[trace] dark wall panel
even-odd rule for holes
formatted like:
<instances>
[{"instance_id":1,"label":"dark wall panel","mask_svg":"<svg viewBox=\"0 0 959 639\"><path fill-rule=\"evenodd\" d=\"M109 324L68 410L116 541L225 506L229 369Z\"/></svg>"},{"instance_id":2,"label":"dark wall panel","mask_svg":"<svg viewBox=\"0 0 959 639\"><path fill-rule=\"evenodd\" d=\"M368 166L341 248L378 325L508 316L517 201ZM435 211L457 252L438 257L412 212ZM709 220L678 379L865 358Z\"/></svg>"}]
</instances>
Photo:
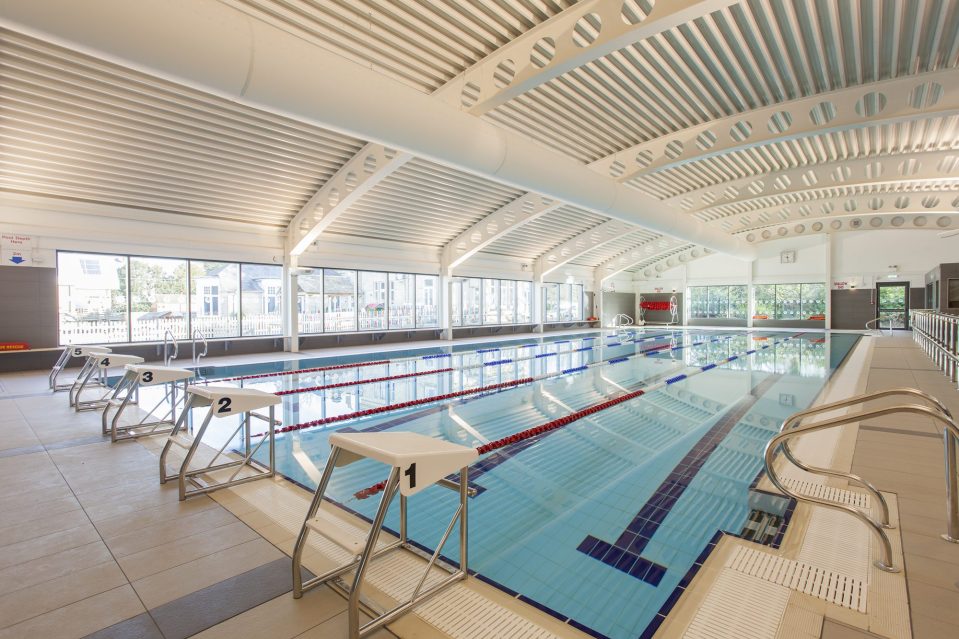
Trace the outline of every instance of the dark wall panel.
<instances>
[{"instance_id":1,"label":"dark wall panel","mask_svg":"<svg viewBox=\"0 0 959 639\"><path fill-rule=\"evenodd\" d=\"M601 317L603 326L608 326L614 316L621 314L625 314L634 319L634 323L637 318L637 308L636 295L633 293L626 293L612 292L603 294L603 307Z\"/></svg>"},{"instance_id":2,"label":"dark wall panel","mask_svg":"<svg viewBox=\"0 0 959 639\"><path fill-rule=\"evenodd\" d=\"M20 267L0 266L0 330L0 342L27 342L31 348L42 348L55 347L57 343L56 276L56 270L51 268Z\"/></svg>"}]
</instances>

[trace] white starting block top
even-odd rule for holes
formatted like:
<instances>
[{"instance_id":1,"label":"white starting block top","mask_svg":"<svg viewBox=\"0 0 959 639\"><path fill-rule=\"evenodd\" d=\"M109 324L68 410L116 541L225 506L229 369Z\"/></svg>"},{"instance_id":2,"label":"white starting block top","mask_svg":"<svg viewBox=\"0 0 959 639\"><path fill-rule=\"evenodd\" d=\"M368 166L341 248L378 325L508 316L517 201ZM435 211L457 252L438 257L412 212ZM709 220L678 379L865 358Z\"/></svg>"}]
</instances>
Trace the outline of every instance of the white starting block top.
<instances>
[{"instance_id":1,"label":"white starting block top","mask_svg":"<svg viewBox=\"0 0 959 639\"><path fill-rule=\"evenodd\" d=\"M108 354L112 352L111 348L96 346L76 346L71 348L71 355L75 357L88 357L94 355Z\"/></svg>"},{"instance_id":2,"label":"white starting block top","mask_svg":"<svg viewBox=\"0 0 959 639\"><path fill-rule=\"evenodd\" d=\"M275 405L281 404L282 399L275 394L255 389L250 389L225 386L187 386L187 392L205 400L204 404L209 403L215 407L213 414L217 417L225 417ZM194 406L199 405L194 401Z\"/></svg>"},{"instance_id":3,"label":"white starting block top","mask_svg":"<svg viewBox=\"0 0 959 639\"><path fill-rule=\"evenodd\" d=\"M192 378L194 375L194 371L187 369L172 367L151 365L135 364L130 364L126 366L126 370L135 373L139 379L140 386L149 386L179 381Z\"/></svg>"},{"instance_id":4,"label":"white starting block top","mask_svg":"<svg viewBox=\"0 0 959 639\"><path fill-rule=\"evenodd\" d=\"M143 357L131 355L115 354L109 352L104 354L98 354L94 355L97 359L97 365L101 368L110 368L120 366L124 366L132 364L140 364L144 361Z\"/></svg>"},{"instance_id":5,"label":"white starting block top","mask_svg":"<svg viewBox=\"0 0 959 639\"><path fill-rule=\"evenodd\" d=\"M410 432L380 432L376 433L333 433L329 439L330 445L342 449L337 466L347 465L363 458L370 458L400 469L400 493L405 496L414 494L452 473L456 472L473 462L479 455L477 449Z\"/></svg>"}]
</instances>

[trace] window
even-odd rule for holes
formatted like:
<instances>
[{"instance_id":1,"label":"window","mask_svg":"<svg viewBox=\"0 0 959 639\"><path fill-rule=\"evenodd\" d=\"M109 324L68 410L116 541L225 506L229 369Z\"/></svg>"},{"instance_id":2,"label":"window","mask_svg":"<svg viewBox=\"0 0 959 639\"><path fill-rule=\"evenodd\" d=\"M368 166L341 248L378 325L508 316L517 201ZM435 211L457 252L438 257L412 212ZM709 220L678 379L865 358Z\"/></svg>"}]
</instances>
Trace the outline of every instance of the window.
<instances>
[{"instance_id":1,"label":"window","mask_svg":"<svg viewBox=\"0 0 959 639\"><path fill-rule=\"evenodd\" d=\"M559 321L559 290L560 284L544 284L544 321L549 322L554 322Z\"/></svg>"},{"instance_id":2,"label":"window","mask_svg":"<svg viewBox=\"0 0 959 639\"><path fill-rule=\"evenodd\" d=\"M483 324L499 324L500 296L499 280L491 279L483 279Z\"/></svg>"},{"instance_id":3,"label":"window","mask_svg":"<svg viewBox=\"0 0 959 639\"><path fill-rule=\"evenodd\" d=\"M516 282L511 280L502 280L500 283L500 323L507 324L515 323L516 309Z\"/></svg>"},{"instance_id":4,"label":"window","mask_svg":"<svg viewBox=\"0 0 959 639\"><path fill-rule=\"evenodd\" d=\"M528 323L532 321L532 299L533 283L521 281L517 283L517 307L515 321L518 323Z\"/></svg>"},{"instance_id":5,"label":"window","mask_svg":"<svg viewBox=\"0 0 959 639\"><path fill-rule=\"evenodd\" d=\"M436 327L439 325L437 300L439 296L439 277L431 275L416 275L416 327Z\"/></svg>"},{"instance_id":6,"label":"window","mask_svg":"<svg viewBox=\"0 0 959 639\"><path fill-rule=\"evenodd\" d=\"M824 315L826 289L824 283L757 285L754 289L757 316L765 315L768 319L785 320L807 320L814 316Z\"/></svg>"},{"instance_id":7,"label":"window","mask_svg":"<svg viewBox=\"0 0 959 639\"><path fill-rule=\"evenodd\" d=\"M307 334L323 333L323 269L300 269L297 279L298 323L300 333Z\"/></svg>"},{"instance_id":8,"label":"window","mask_svg":"<svg viewBox=\"0 0 959 639\"><path fill-rule=\"evenodd\" d=\"M571 319L575 321L580 321L585 319L583 312L584 305L583 300L584 295L583 290L583 285L579 284L573 284L571 287L571 300L570 304L571 314Z\"/></svg>"},{"instance_id":9,"label":"window","mask_svg":"<svg viewBox=\"0 0 959 639\"><path fill-rule=\"evenodd\" d=\"M748 313L748 287L744 285L736 285L734 286L729 286L729 306L728 317L731 319L747 319Z\"/></svg>"},{"instance_id":10,"label":"window","mask_svg":"<svg viewBox=\"0 0 959 639\"><path fill-rule=\"evenodd\" d=\"M469 278L464 281L462 286L463 290L463 324L467 326L474 325L478 325L482 323L482 280L478 278Z\"/></svg>"},{"instance_id":11,"label":"window","mask_svg":"<svg viewBox=\"0 0 959 639\"><path fill-rule=\"evenodd\" d=\"M59 335L62 343L112 343L129 341L127 292L128 282L128 258L124 256L71 253L60 252L58 258Z\"/></svg>"},{"instance_id":12,"label":"window","mask_svg":"<svg viewBox=\"0 0 959 639\"><path fill-rule=\"evenodd\" d=\"M559 320L566 323L572 319L571 304L571 285L567 284L559 284Z\"/></svg>"},{"instance_id":13,"label":"window","mask_svg":"<svg viewBox=\"0 0 959 639\"><path fill-rule=\"evenodd\" d=\"M801 315L803 319L808 319L813 316L820 315L824 315L826 310L826 288L824 283L810 283L801 285Z\"/></svg>"},{"instance_id":14,"label":"window","mask_svg":"<svg viewBox=\"0 0 959 639\"><path fill-rule=\"evenodd\" d=\"M389 273L389 328L394 329L414 328L415 291L414 286L414 275L408 274Z\"/></svg>"},{"instance_id":15,"label":"window","mask_svg":"<svg viewBox=\"0 0 959 639\"><path fill-rule=\"evenodd\" d=\"M130 257L130 280L131 288L130 305L131 341L161 341L168 329L178 339L188 338L188 261L182 260ZM209 297L215 300L216 296L211 293Z\"/></svg>"},{"instance_id":16,"label":"window","mask_svg":"<svg viewBox=\"0 0 959 639\"><path fill-rule=\"evenodd\" d=\"M198 328L207 338L240 337L240 264L217 262L190 261L191 323L191 332Z\"/></svg>"},{"instance_id":17,"label":"window","mask_svg":"<svg viewBox=\"0 0 959 639\"><path fill-rule=\"evenodd\" d=\"M759 319L776 319L776 289L775 285L758 285L754 287L755 307L755 316Z\"/></svg>"},{"instance_id":18,"label":"window","mask_svg":"<svg viewBox=\"0 0 959 639\"><path fill-rule=\"evenodd\" d=\"M747 287L743 285L722 285L718 286L710 286L690 287L689 291L690 309L690 318L727 319L746 319L748 305L747 300Z\"/></svg>"},{"instance_id":19,"label":"window","mask_svg":"<svg viewBox=\"0 0 959 639\"><path fill-rule=\"evenodd\" d=\"M456 327L463 325L463 308L462 304L463 280L456 280L451 283L451 326Z\"/></svg>"},{"instance_id":20,"label":"window","mask_svg":"<svg viewBox=\"0 0 959 639\"><path fill-rule=\"evenodd\" d=\"M387 285L388 277L387 273L360 271L357 276L358 290L358 330L362 331L369 330L383 330L387 328Z\"/></svg>"},{"instance_id":21,"label":"window","mask_svg":"<svg viewBox=\"0 0 959 639\"><path fill-rule=\"evenodd\" d=\"M333 269L324 269L324 326L326 332L356 331L356 271Z\"/></svg>"},{"instance_id":22,"label":"window","mask_svg":"<svg viewBox=\"0 0 959 639\"><path fill-rule=\"evenodd\" d=\"M241 264L241 293L242 335L249 336L282 335L282 313L283 267L274 265Z\"/></svg>"}]
</instances>

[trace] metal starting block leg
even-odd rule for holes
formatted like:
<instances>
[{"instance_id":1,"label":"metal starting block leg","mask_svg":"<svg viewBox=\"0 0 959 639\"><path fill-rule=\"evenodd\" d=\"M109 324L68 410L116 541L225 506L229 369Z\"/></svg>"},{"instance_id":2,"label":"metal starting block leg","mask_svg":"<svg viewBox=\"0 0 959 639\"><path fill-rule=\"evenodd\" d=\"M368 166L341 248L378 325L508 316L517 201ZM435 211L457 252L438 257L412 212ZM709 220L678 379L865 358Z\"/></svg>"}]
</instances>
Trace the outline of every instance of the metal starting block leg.
<instances>
[{"instance_id":1,"label":"metal starting block leg","mask_svg":"<svg viewBox=\"0 0 959 639\"><path fill-rule=\"evenodd\" d=\"M127 365L123 379L116 385L113 395L104 405L102 415L102 431L104 435L110 434L113 442L145 436L171 433L177 421L178 411L186 401L188 384L194 374L192 370L178 368L149 365ZM128 406L138 402L140 387L163 386L164 395L138 422L122 424L121 419ZM111 420L110 410L116 408Z\"/></svg>"},{"instance_id":2,"label":"metal starting block leg","mask_svg":"<svg viewBox=\"0 0 959 639\"><path fill-rule=\"evenodd\" d=\"M108 353L90 355L83 376L79 376L70 391L71 404L77 412L100 409L108 402L111 396L118 395L117 390L123 390L107 385L107 373L110 368L142 363L144 358L136 356ZM108 390L100 397L93 400L82 400L81 395L87 388L101 386ZM90 383L96 376L101 380L99 384ZM116 384L120 387L125 378L121 378Z\"/></svg>"},{"instance_id":3,"label":"metal starting block leg","mask_svg":"<svg viewBox=\"0 0 959 639\"><path fill-rule=\"evenodd\" d=\"M65 390L70 390L74 385L76 380L62 383L58 382L59 374L65 369L71 358L87 358L91 355L96 354L106 354L111 352L111 348L94 346L78 346L68 345L63 351L51 371L48 377L49 388L55 392ZM84 361L84 368L88 362L88 360ZM81 372L85 373L81 367Z\"/></svg>"},{"instance_id":4,"label":"metal starting block leg","mask_svg":"<svg viewBox=\"0 0 959 639\"><path fill-rule=\"evenodd\" d=\"M199 386L188 386L186 403L177 420L160 455L160 483L165 483L169 478L166 471L166 459L173 445L183 448L186 452L178 474L179 496L181 501L191 496L208 493L214 490L275 475L275 427L280 424L275 418L275 406L281 403L280 397L263 391L231 387ZM240 424L206 465L194 467L193 461L213 418L233 417L239 416ZM192 439L185 434L190 412L195 407L209 406L209 410ZM244 449L241 459L236 459L224 453L226 448L241 431L243 435ZM251 429L253 418L267 422L266 431L256 445L252 444L253 435ZM252 458L264 444L268 443L268 463L264 464ZM225 479L215 479L208 474L232 468L236 470ZM264 416L252 411L269 407L269 417ZM245 469L254 474L238 477L239 473ZM222 457L230 460L222 463L215 463Z\"/></svg>"},{"instance_id":5,"label":"metal starting block leg","mask_svg":"<svg viewBox=\"0 0 959 639\"><path fill-rule=\"evenodd\" d=\"M294 598L301 598L304 592L324 583L348 597L349 639L361 639L405 614L451 585L468 577L468 465L478 458L476 449L408 432L384 432L380 433L335 433L330 436L331 453L296 541L292 561ZM459 492L459 504L415 588L409 600L385 612L375 611L360 602L364 578L372 560L396 549L407 546L407 497L436 483ZM320 509L334 469L365 458L375 459L391 467L383 494L366 540L357 540L339 525L338 518ZM302 573L302 556L310 533L317 533L351 553L352 560L306 581ZM389 507L398 491L400 495L400 539L378 550L377 544ZM457 523L459 524L460 544L459 566L453 568L436 562ZM431 571L438 566L450 574L442 581L424 590L424 585ZM353 585L347 588L334 579L354 569ZM373 619L360 627L360 605ZM444 478L457 470L460 480L458 486Z\"/></svg>"}]
</instances>

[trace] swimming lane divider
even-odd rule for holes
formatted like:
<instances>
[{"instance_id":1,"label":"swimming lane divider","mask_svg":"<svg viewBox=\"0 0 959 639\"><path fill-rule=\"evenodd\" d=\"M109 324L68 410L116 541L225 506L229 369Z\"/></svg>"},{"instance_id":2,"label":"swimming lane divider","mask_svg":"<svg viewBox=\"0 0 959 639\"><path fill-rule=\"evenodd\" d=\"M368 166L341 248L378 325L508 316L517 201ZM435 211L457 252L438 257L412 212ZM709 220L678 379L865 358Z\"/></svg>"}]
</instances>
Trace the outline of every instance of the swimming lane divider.
<instances>
[{"instance_id":1,"label":"swimming lane divider","mask_svg":"<svg viewBox=\"0 0 959 639\"><path fill-rule=\"evenodd\" d=\"M422 398L401 403L381 406L354 412L286 426L275 429L275 433L286 433L308 428L379 414L394 410L400 410L430 403L461 397L468 395L500 390L573 372L578 372L611 362L604 360L566 371L522 378L488 386L469 389L464 389L450 393ZM662 346L646 349L632 355L627 355L625 359L637 357L648 357L666 349L677 350L681 347ZM721 338L714 338L710 343L733 339L734 335ZM707 343L700 341L687 345L690 347ZM267 431L250 436L255 437L266 436ZM625 360L622 358L616 358L617 363Z\"/></svg>"},{"instance_id":2,"label":"swimming lane divider","mask_svg":"<svg viewBox=\"0 0 959 639\"><path fill-rule=\"evenodd\" d=\"M730 356L716 362L689 369L686 373L674 376L644 388L626 393L615 398L604 401L545 423L484 444L475 448L481 456L496 450L543 434L566 426L581 419L652 392L656 391L714 368L779 344L789 341L803 334L799 333L781 340L774 341L757 349L751 349L739 354ZM358 499L365 499L385 490L386 481L377 483L353 494Z\"/></svg>"},{"instance_id":3,"label":"swimming lane divider","mask_svg":"<svg viewBox=\"0 0 959 639\"><path fill-rule=\"evenodd\" d=\"M548 356L555 356L592 349L592 347L583 348L536 355L532 358L502 359L459 368L452 367L407 373L360 380L354 380L315 386L273 392L278 396L284 396L331 389L404 379L433 374L446 373L458 370L464 371L492 366L496 366ZM666 349L668 345L640 351L646 353ZM566 369L561 372L566 373L576 370L584 370L586 367L578 367L574 369ZM697 346L704 342L695 342L690 346ZM669 350L677 350L685 347L674 347Z\"/></svg>"},{"instance_id":4,"label":"swimming lane divider","mask_svg":"<svg viewBox=\"0 0 959 639\"><path fill-rule=\"evenodd\" d=\"M446 373L456 370L455 368L448 368L429 370L367 379L356 381L356 380L309 387L298 388L294 389L274 392L274 395L281 396L291 395L306 392L311 392L343 387L396 380L415 377L424 375Z\"/></svg>"},{"instance_id":5,"label":"swimming lane divider","mask_svg":"<svg viewBox=\"0 0 959 639\"><path fill-rule=\"evenodd\" d=\"M228 378L209 380L217 383L221 382L242 381L252 379L267 378L326 371L347 369L409 361L425 360L452 357L454 353L440 353L415 357L407 357L318 367L232 377ZM653 340L669 338L671 334L663 333L624 341L626 343L640 343ZM551 342L543 342L520 345L516 348L525 348L553 344L570 343L570 340ZM495 352L501 348L491 348L472 351L466 351L457 354L481 354ZM574 352L574 350L563 350L556 353L563 353ZM593 340L597 338L592 337L579 340L581 341Z\"/></svg>"}]
</instances>

